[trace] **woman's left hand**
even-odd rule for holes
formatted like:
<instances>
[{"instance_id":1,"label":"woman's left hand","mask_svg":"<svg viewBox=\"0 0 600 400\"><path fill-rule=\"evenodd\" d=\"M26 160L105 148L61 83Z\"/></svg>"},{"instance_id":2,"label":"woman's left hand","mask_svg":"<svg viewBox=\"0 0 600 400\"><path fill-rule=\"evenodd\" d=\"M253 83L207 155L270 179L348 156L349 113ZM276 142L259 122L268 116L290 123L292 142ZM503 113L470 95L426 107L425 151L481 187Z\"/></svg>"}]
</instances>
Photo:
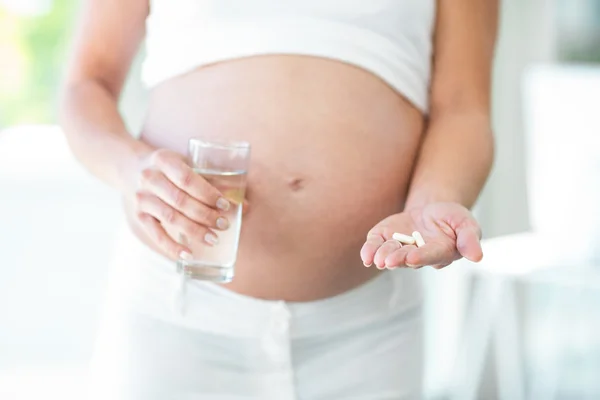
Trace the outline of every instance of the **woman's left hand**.
<instances>
[{"instance_id":1,"label":"woman's left hand","mask_svg":"<svg viewBox=\"0 0 600 400\"><path fill-rule=\"evenodd\" d=\"M365 266L375 265L378 269L404 267L418 268L430 265L437 269L442 268L463 257L471 261L477 262L481 260L483 256L480 242L481 236L481 229L469 210L460 204L454 203L433 203L424 207L413 209L387 217L370 230L360 254ZM392 235L396 232L411 236L414 231L420 232L425 240L425 245L419 248L414 245L402 245L397 241L392 239Z\"/></svg>"}]
</instances>

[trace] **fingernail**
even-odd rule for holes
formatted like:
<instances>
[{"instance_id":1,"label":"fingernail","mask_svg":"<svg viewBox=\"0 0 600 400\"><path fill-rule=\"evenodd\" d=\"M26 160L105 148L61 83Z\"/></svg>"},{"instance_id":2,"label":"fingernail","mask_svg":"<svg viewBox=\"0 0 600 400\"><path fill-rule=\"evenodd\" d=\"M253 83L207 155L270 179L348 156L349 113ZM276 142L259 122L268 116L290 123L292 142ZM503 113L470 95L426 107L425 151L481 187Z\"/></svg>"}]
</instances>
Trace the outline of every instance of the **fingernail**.
<instances>
[{"instance_id":1,"label":"fingernail","mask_svg":"<svg viewBox=\"0 0 600 400\"><path fill-rule=\"evenodd\" d=\"M215 245L218 243L218 237L212 233L211 234L210 232L205 235L205 240L208 244Z\"/></svg>"},{"instance_id":2,"label":"fingernail","mask_svg":"<svg viewBox=\"0 0 600 400\"><path fill-rule=\"evenodd\" d=\"M179 255L179 258L183 260L189 261L190 260L193 258L192 254L186 251L181 251Z\"/></svg>"},{"instance_id":3,"label":"fingernail","mask_svg":"<svg viewBox=\"0 0 600 400\"><path fill-rule=\"evenodd\" d=\"M372 263L370 264L363 263L366 268L367 266L367 268L372 266Z\"/></svg>"},{"instance_id":4,"label":"fingernail","mask_svg":"<svg viewBox=\"0 0 600 400\"><path fill-rule=\"evenodd\" d=\"M216 205L220 210L227 211L230 209L230 202L226 199L222 197L220 197L217 201Z\"/></svg>"},{"instance_id":5,"label":"fingernail","mask_svg":"<svg viewBox=\"0 0 600 400\"><path fill-rule=\"evenodd\" d=\"M219 217L218 219L217 217L216 223L217 227L222 230L226 230L229 226L229 223L227 219L223 217Z\"/></svg>"}]
</instances>

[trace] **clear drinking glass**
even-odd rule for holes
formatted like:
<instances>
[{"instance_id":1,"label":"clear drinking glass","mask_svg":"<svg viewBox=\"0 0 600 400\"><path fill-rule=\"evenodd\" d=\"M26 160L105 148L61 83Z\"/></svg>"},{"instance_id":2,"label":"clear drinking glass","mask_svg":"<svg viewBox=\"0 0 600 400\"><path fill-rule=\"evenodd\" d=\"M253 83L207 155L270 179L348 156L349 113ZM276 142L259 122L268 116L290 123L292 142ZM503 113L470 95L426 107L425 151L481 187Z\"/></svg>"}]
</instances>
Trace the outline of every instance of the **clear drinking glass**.
<instances>
[{"instance_id":1,"label":"clear drinking glass","mask_svg":"<svg viewBox=\"0 0 600 400\"><path fill-rule=\"evenodd\" d=\"M229 227L226 231L214 230L218 237L218 244L209 246L202 238L194 239L180 235L180 241L191 249L193 257L189 260L177 260L177 270L193 279L204 280L223 283L232 281L234 274L234 268L237 256L242 219L242 205L245 195L247 173L250 157L250 145L246 142L214 142L194 138L189 141L189 157L194 172L200 175L219 190L230 203L230 207L228 211L221 213L229 220Z\"/></svg>"}]
</instances>

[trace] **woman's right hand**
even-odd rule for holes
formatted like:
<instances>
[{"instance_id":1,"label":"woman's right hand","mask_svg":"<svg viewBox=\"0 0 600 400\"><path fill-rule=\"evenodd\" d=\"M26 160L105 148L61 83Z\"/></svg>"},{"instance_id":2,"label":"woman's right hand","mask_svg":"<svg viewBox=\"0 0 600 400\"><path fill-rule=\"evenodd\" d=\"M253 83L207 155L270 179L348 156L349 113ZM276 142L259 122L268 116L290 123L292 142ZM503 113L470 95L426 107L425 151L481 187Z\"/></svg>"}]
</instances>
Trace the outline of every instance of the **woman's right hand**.
<instances>
[{"instance_id":1,"label":"woman's right hand","mask_svg":"<svg viewBox=\"0 0 600 400\"><path fill-rule=\"evenodd\" d=\"M150 152L130 173L131 191L125 195L132 204L137 222L144 227L150 239L168 256L174 259L180 258L187 259L192 257L190 249L176 240L168 233L184 234L189 242L203 241L208 245L217 245L218 238L214 230L226 230L229 226L229 221L221 214L230 208L230 203L219 191L201 176L194 173L183 155L170 150L161 149Z\"/></svg>"}]
</instances>

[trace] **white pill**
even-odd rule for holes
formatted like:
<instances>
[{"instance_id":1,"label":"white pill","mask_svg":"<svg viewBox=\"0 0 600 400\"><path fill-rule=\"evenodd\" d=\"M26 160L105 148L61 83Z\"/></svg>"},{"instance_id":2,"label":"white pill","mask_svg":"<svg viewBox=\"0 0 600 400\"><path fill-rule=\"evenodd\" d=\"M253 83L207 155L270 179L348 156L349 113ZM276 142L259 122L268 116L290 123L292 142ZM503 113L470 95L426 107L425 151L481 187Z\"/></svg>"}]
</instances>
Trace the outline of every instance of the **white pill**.
<instances>
[{"instance_id":1,"label":"white pill","mask_svg":"<svg viewBox=\"0 0 600 400\"><path fill-rule=\"evenodd\" d=\"M417 231L416 231L412 233L412 235L415 240L417 247L421 247L426 244L421 234Z\"/></svg>"},{"instance_id":2,"label":"white pill","mask_svg":"<svg viewBox=\"0 0 600 400\"><path fill-rule=\"evenodd\" d=\"M392 239L396 240L403 244L410 245L416 244L415 243L415 238L411 236L402 234L400 233L395 233L392 235Z\"/></svg>"}]
</instances>

